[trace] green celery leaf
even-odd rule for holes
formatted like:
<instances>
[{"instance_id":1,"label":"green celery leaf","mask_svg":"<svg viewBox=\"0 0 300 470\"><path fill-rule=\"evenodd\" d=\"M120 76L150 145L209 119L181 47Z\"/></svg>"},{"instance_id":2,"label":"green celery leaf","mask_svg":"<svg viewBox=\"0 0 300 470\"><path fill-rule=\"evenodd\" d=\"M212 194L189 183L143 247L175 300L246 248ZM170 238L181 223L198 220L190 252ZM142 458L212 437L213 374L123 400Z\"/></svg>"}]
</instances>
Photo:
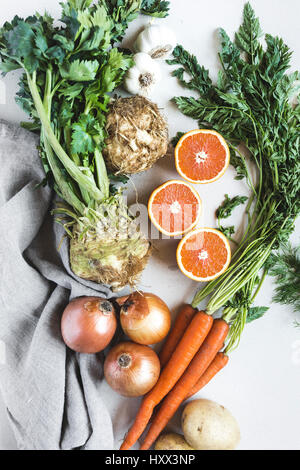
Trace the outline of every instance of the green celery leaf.
<instances>
[{"instance_id":1,"label":"green celery leaf","mask_svg":"<svg viewBox=\"0 0 300 470\"><path fill-rule=\"evenodd\" d=\"M72 103L68 102L70 101L65 100L62 104L61 108L58 115L58 121L61 127L63 127L67 126L70 122L74 114Z\"/></svg>"},{"instance_id":2,"label":"green celery leaf","mask_svg":"<svg viewBox=\"0 0 300 470\"><path fill-rule=\"evenodd\" d=\"M80 22L78 21L78 17L76 9L74 8L70 2L69 2L61 4L63 8L63 10L62 22L66 23L66 28L65 32L67 36L68 37L73 40L74 40L80 27Z\"/></svg>"},{"instance_id":3,"label":"green celery leaf","mask_svg":"<svg viewBox=\"0 0 300 470\"><path fill-rule=\"evenodd\" d=\"M47 52L48 46L47 40L46 38L42 31L39 28L35 36L35 44L38 50L41 54L45 54L46 50Z\"/></svg>"},{"instance_id":4,"label":"green celery leaf","mask_svg":"<svg viewBox=\"0 0 300 470\"><path fill-rule=\"evenodd\" d=\"M20 20L16 26L3 34L6 42L7 49L10 55L17 58L22 61L24 61L24 58L28 58L34 54L35 40L35 35L30 25L29 25L24 21Z\"/></svg>"},{"instance_id":5,"label":"green celery leaf","mask_svg":"<svg viewBox=\"0 0 300 470\"><path fill-rule=\"evenodd\" d=\"M31 122L22 122L20 123L21 127L25 129L34 133L36 133L39 135L41 130L41 126L40 123L33 121Z\"/></svg>"},{"instance_id":6,"label":"green celery leaf","mask_svg":"<svg viewBox=\"0 0 300 470\"><path fill-rule=\"evenodd\" d=\"M110 41L110 35L108 31L104 31L102 28L96 27L97 28L93 28L90 32L89 39L84 41L81 45L80 47L80 51L96 51L99 53L98 49L102 49L106 50L109 45Z\"/></svg>"},{"instance_id":7,"label":"green celery leaf","mask_svg":"<svg viewBox=\"0 0 300 470\"><path fill-rule=\"evenodd\" d=\"M84 87L84 85L80 83L76 83L71 85L69 83L65 83L60 87L59 92L59 96L69 101L73 100L80 95Z\"/></svg>"},{"instance_id":8,"label":"green celery leaf","mask_svg":"<svg viewBox=\"0 0 300 470\"><path fill-rule=\"evenodd\" d=\"M92 26L101 28L101 29L109 31L111 29L112 25L111 21L107 14L105 7L100 4L96 6L96 9L91 18L91 22Z\"/></svg>"},{"instance_id":9,"label":"green celery leaf","mask_svg":"<svg viewBox=\"0 0 300 470\"><path fill-rule=\"evenodd\" d=\"M74 49L74 41L73 41L62 34L56 34L53 36L53 40L54 40L59 43L59 44L64 50L68 52L72 52Z\"/></svg>"},{"instance_id":10,"label":"green celery leaf","mask_svg":"<svg viewBox=\"0 0 300 470\"><path fill-rule=\"evenodd\" d=\"M120 70L125 71L132 67L134 63L132 56L126 55L125 55L121 52L119 52L117 48L112 48L109 54L108 65L113 69L115 69L115 74L120 68Z\"/></svg>"},{"instance_id":11,"label":"green celery leaf","mask_svg":"<svg viewBox=\"0 0 300 470\"><path fill-rule=\"evenodd\" d=\"M101 129L96 125L98 124L96 119L90 115L82 115L76 124L75 122L72 126L72 152L76 154L84 154L91 153L95 149L95 145L94 136L98 136Z\"/></svg>"},{"instance_id":12,"label":"green celery leaf","mask_svg":"<svg viewBox=\"0 0 300 470\"><path fill-rule=\"evenodd\" d=\"M46 53L47 58L51 59L55 59L55 62L59 64L63 64L66 54L64 50L61 47L57 46L52 46L54 47L49 48Z\"/></svg>"},{"instance_id":13,"label":"green celery leaf","mask_svg":"<svg viewBox=\"0 0 300 470\"><path fill-rule=\"evenodd\" d=\"M18 63L8 60L6 60L0 63L0 70L2 71L2 75L4 76L8 73L14 70L20 69L21 67Z\"/></svg>"},{"instance_id":14,"label":"green celery leaf","mask_svg":"<svg viewBox=\"0 0 300 470\"><path fill-rule=\"evenodd\" d=\"M96 60L91 61L85 60L81 61L78 59L71 63L65 63L64 65L60 66L60 70L62 77L70 80L80 82L87 81L91 81L95 79L97 72L99 68L99 62Z\"/></svg>"},{"instance_id":15,"label":"green celery leaf","mask_svg":"<svg viewBox=\"0 0 300 470\"><path fill-rule=\"evenodd\" d=\"M109 31L112 26L111 21L107 15L107 11L105 7L99 3L93 11L93 12L89 9L80 9L78 12L78 20L82 27L89 29L93 27L98 27L105 31Z\"/></svg>"}]
</instances>

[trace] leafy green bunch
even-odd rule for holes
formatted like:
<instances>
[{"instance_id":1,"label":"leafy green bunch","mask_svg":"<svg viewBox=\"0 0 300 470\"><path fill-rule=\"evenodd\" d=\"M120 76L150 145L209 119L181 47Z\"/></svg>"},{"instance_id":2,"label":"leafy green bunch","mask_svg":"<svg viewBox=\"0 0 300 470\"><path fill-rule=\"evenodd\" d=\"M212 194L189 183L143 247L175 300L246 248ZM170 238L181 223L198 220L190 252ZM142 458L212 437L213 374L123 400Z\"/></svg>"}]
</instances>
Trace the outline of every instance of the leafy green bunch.
<instances>
[{"instance_id":1,"label":"leafy green bunch","mask_svg":"<svg viewBox=\"0 0 300 470\"><path fill-rule=\"evenodd\" d=\"M275 277L275 279L277 286L275 290L274 301L282 304L291 305L295 312L300 312L300 247L293 247L288 243L282 247L281 253L272 253L268 262L270 266L269 274Z\"/></svg>"},{"instance_id":2,"label":"leafy green bunch","mask_svg":"<svg viewBox=\"0 0 300 470\"><path fill-rule=\"evenodd\" d=\"M195 306L208 296L212 294L207 306L208 311L212 313L220 308L224 308L224 318L231 323L228 350L237 344L246 321L260 316L267 308L254 312L251 306L261 286L270 266L268 262L271 252L281 247L288 239L300 210L300 129L299 72L289 73L291 52L281 38L265 35L266 48L262 46L260 39L262 34L259 22L248 2L244 9L243 23L232 41L223 29L220 30L221 48L219 55L221 66L216 85L212 81L207 70L199 64L195 56L179 45L173 52L174 58L167 63L181 66L172 72L183 86L198 93L199 97L176 97L174 101L182 113L198 120L200 127L212 128L221 133L229 143L231 154L231 163L237 171L237 179L245 179L252 192L245 211L248 216L246 229L233 256L231 266L220 278L210 283L196 294L193 302ZM245 198L238 196L232 199L227 197L217 214L220 228L220 219L228 216L237 205L245 203ZM258 176L253 178L243 149L247 149ZM235 227L228 227L226 234L232 236Z\"/></svg>"},{"instance_id":3,"label":"leafy green bunch","mask_svg":"<svg viewBox=\"0 0 300 470\"><path fill-rule=\"evenodd\" d=\"M70 0L62 5L61 27L55 27L53 19L46 13L42 16L37 14L24 20L16 16L11 23L5 23L0 32L0 53L2 61L0 66L3 73L22 68L25 72L20 84L17 101L33 120L27 127L32 130L42 131L41 148L46 175L54 180L54 186L59 195L80 214L86 213L86 206L93 208L109 196L109 184L101 153L105 137L105 115L110 98L109 94L120 84L125 73L132 65L132 58L111 45L123 37L129 22L137 16L141 9L141 2L133 0L123 1L101 1L91 6L92 0Z\"/></svg>"},{"instance_id":4,"label":"leafy green bunch","mask_svg":"<svg viewBox=\"0 0 300 470\"><path fill-rule=\"evenodd\" d=\"M113 190L102 155L106 134L106 116L111 94L122 81L125 73L133 64L132 56L114 45L122 39L129 23L141 13L163 16L167 15L168 2L137 0L99 0L95 3L91 0L68 0L61 4L62 14L58 24L46 13L42 15L37 13L23 20L17 16L9 23L5 23L0 31L0 68L4 74L22 68L24 72L17 95L17 103L32 117L25 127L40 134L40 152L46 175L46 179L65 202L54 213L62 215L59 219L71 237L84 241L89 235L90 247L76 247L76 252L80 251L80 263L89 272L82 276L93 279L92 270L97 268L99 254L96 241L99 232L111 228L112 237L108 244L106 268L111 261L112 252L120 251L117 239L122 238L124 256L132 265L131 250L137 250L140 239L137 234L132 241L119 233L122 228L128 229L130 217L120 193ZM85 252L91 252L92 259L88 256L84 260ZM145 251L145 244L143 240L141 253ZM76 269L76 273L81 273L82 269ZM75 266L75 255L72 260ZM113 263L120 268L121 264ZM102 280L102 275L96 279Z\"/></svg>"}]
</instances>

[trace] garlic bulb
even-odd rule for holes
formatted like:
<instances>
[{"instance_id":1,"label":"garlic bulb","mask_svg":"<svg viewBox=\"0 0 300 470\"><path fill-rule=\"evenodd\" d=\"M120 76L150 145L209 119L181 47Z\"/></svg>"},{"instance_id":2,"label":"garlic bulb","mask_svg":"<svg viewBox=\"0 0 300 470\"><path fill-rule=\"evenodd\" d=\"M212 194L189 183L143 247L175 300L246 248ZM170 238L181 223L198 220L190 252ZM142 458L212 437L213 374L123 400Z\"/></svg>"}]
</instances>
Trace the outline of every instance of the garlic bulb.
<instances>
[{"instance_id":1,"label":"garlic bulb","mask_svg":"<svg viewBox=\"0 0 300 470\"><path fill-rule=\"evenodd\" d=\"M137 94L139 95L146 96L150 95L152 91L161 79L161 75L160 68L156 61L153 60L148 54L140 52L134 55L133 57L135 64L128 71L125 77L124 82L124 86L127 91L133 94Z\"/></svg>"},{"instance_id":2,"label":"garlic bulb","mask_svg":"<svg viewBox=\"0 0 300 470\"><path fill-rule=\"evenodd\" d=\"M172 30L164 26L157 24L149 24L139 35L136 40L134 46L135 51L139 52L143 52L148 54L154 59L164 59L168 57L172 52L176 45L176 37Z\"/></svg>"}]
</instances>

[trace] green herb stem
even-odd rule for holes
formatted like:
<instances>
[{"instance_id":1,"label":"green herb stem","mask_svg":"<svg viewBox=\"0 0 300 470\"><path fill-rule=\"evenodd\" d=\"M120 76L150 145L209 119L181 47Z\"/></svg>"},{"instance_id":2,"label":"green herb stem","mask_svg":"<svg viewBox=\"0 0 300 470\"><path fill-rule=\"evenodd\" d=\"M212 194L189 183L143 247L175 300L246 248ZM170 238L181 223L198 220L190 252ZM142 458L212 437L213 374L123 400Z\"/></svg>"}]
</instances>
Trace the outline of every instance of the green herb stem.
<instances>
[{"instance_id":1,"label":"green herb stem","mask_svg":"<svg viewBox=\"0 0 300 470\"><path fill-rule=\"evenodd\" d=\"M34 72L32 79L27 71L27 77L28 83L36 109L49 142L54 151L72 178L81 186L85 188L94 199L100 202L103 198L102 192L97 188L95 184L91 179L91 178L84 175L82 173L66 153L60 144L55 135L45 109L41 100L38 89L35 82L35 74Z\"/></svg>"},{"instance_id":2,"label":"green herb stem","mask_svg":"<svg viewBox=\"0 0 300 470\"><path fill-rule=\"evenodd\" d=\"M196 57L184 50L182 46L177 46L169 63L181 67L172 72L186 88L199 92L199 98L178 97L174 99L182 113L199 120L199 125L213 128L225 137L234 153L231 163L236 167L238 179L246 178L251 194L245 211L247 215L246 227L227 271L195 294L192 304L195 308L207 298L207 311L211 314L223 308L223 318L231 324L226 351L232 350L238 344L246 322L259 318L267 311L267 307L251 307L259 292L270 269L273 252L285 244L294 227L294 222L300 211L300 142L299 138L300 120L300 100L295 107L290 104L291 90L297 90L293 83L299 79L299 73L288 74L291 54L288 48L280 38L265 35L266 49L260 43L261 31L259 22L248 2L244 9L244 21L232 42L224 30L220 31L222 46L219 55L222 67L216 87L212 82L206 69L198 64ZM282 289L277 288L278 297L286 302L299 306L299 287L294 278L288 290L288 267L292 258L286 258L285 262L277 261L278 283L282 282ZM217 212L218 226L230 234L234 232L234 226L222 228L220 220L228 216L241 199L241 195L230 199L227 195ZM246 159L237 147L241 144L246 147L255 166L258 178L257 184L252 180ZM190 76L189 82L185 76Z\"/></svg>"}]
</instances>

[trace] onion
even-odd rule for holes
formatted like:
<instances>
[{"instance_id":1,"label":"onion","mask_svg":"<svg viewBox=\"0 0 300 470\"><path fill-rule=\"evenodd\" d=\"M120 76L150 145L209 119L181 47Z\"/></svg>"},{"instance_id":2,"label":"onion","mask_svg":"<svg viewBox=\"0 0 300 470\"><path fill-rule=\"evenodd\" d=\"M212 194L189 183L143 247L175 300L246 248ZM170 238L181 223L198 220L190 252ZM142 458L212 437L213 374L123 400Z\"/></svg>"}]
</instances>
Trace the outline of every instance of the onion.
<instances>
[{"instance_id":1,"label":"onion","mask_svg":"<svg viewBox=\"0 0 300 470\"><path fill-rule=\"evenodd\" d=\"M171 316L170 311L165 303L156 295L149 293L143 293L135 292L125 298L121 298L117 300L121 306L120 319L123 330L129 338L138 343L146 345L154 344L164 339L168 333L171 325Z\"/></svg>"},{"instance_id":2,"label":"onion","mask_svg":"<svg viewBox=\"0 0 300 470\"><path fill-rule=\"evenodd\" d=\"M75 351L83 353L96 353L101 351L111 342L116 330L117 322L113 305L108 300L98 297L82 297L72 300L64 311L62 316L61 327L62 334L64 341L68 347Z\"/></svg>"},{"instance_id":3,"label":"onion","mask_svg":"<svg viewBox=\"0 0 300 470\"><path fill-rule=\"evenodd\" d=\"M158 356L150 347L129 342L122 342L111 349L104 363L104 375L110 387L123 396L136 397L144 395L153 388L159 378L160 370L160 362Z\"/></svg>"}]
</instances>

